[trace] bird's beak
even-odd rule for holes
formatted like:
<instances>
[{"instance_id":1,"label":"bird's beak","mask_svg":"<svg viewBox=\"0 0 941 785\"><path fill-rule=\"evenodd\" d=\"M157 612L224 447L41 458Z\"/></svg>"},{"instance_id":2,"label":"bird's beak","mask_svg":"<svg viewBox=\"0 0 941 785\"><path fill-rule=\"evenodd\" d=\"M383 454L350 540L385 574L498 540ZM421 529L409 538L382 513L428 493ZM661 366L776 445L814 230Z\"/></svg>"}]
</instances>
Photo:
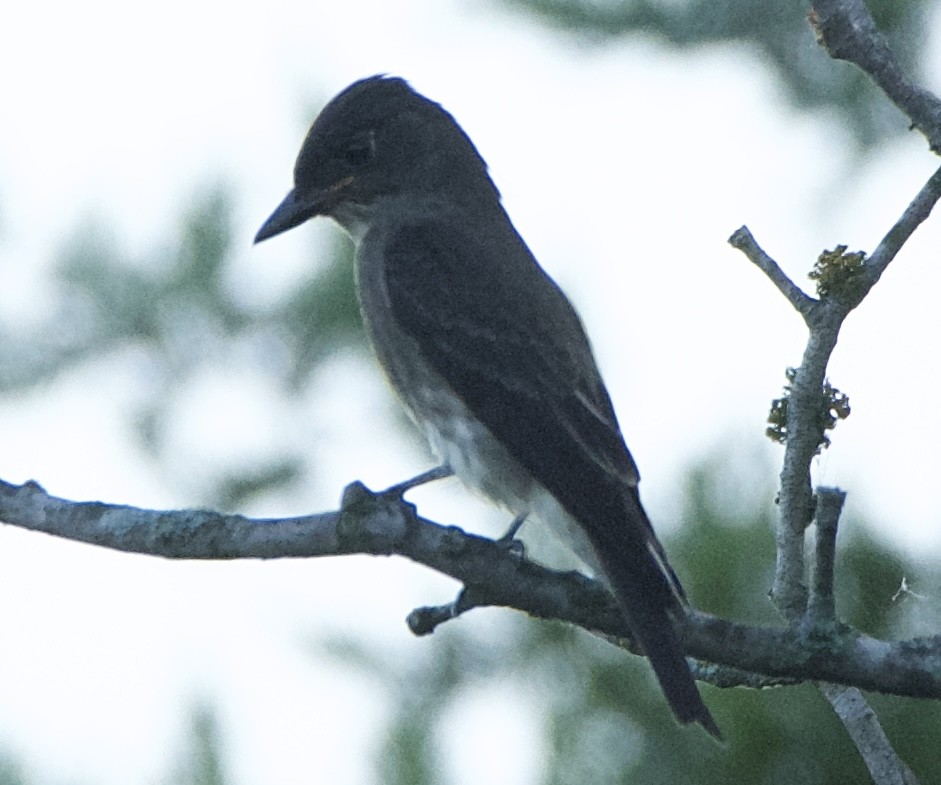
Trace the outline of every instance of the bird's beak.
<instances>
[{"instance_id":1,"label":"bird's beak","mask_svg":"<svg viewBox=\"0 0 941 785\"><path fill-rule=\"evenodd\" d=\"M287 231L297 226L321 212L317 204L312 204L298 199L292 189L260 228L254 239L255 244Z\"/></svg>"}]
</instances>

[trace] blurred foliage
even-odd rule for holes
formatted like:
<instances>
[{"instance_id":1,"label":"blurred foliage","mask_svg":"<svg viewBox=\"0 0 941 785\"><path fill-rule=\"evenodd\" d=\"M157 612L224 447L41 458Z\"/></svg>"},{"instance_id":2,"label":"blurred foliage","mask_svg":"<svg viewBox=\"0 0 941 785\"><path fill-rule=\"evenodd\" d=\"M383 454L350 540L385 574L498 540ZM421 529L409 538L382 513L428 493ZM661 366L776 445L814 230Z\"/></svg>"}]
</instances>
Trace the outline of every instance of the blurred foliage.
<instances>
[{"instance_id":1,"label":"blurred foliage","mask_svg":"<svg viewBox=\"0 0 941 785\"><path fill-rule=\"evenodd\" d=\"M312 273L284 300L269 308L245 303L230 280L233 234L230 198L218 189L197 200L181 222L176 243L158 258L136 259L126 256L105 233L91 226L83 229L67 242L57 267L57 307L41 328L28 335L0 334L0 393L13 393L48 383L70 371L116 355L138 364L142 403L133 420L140 445L154 457L162 457L163 441L175 396L196 380L211 362L227 361L234 365L249 359L255 369L272 376L285 397L300 396L323 359L345 348L364 346L365 340L355 299L349 242L318 252L311 262ZM309 455L284 454L215 478L213 487L204 490L204 502L222 509L234 509L263 492L288 487L301 480Z\"/></svg>"},{"instance_id":2,"label":"blurred foliage","mask_svg":"<svg viewBox=\"0 0 941 785\"><path fill-rule=\"evenodd\" d=\"M28 785L33 781L26 776L22 765L16 761L11 756L4 754L0 754L0 785Z\"/></svg>"},{"instance_id":3,"label":"blurred foliage","mask_svg":"<svg viewBox=\"0 0 941 785\"><path fill-rule=\"evenodd\" d=\"M836 110L838 121L843 123L862 146L873 146L890 135L907 131L908 123L856 67L833 61L816 43L815 36L805 16L808 4L776 4L761 0L497 0L502 5L520 12L527 20L538 20L594 44L631 35L648 35L680 50L717 44L736 45L752 51L769 66L794 105L802 110ZM917 78L921 76L926 51L928 15L934 4L928 0L867 0L879 29L886 35L903 66Z\"/></svg>"},{"instance_id":4,"label":"blurred foliage","mask_svg":"<svg viewBox=\"0 0 941 785\"><path fill-rule=\"evenodd\" d=\"M228 781L225 775L224 758L218 720L214 711L207 706L202 705L195 707L191 714L189 735L186 741L187 749L178 762L175 774L170 781L175 785L225 785Z\"/></svg>"},{"instance_id":5,"label":"blurred foliage","mask_svg":"<svg viewBox=\"0 0 941 785\"><path fill-rule=\"evenodd\" d=\"M213 709L205 705L198 705L191 710L186 736L184 740L185 749L175 762L172 774L159 781L168 785L226 785L230 780L226 777L224 761L224 747L217 717ZM35 778L27 776L23 765L9 755L0 754L0 785L29 785L36 782Z\"/></svg>"},{"instance_id":6,"label":"blurred foliage","mask_svg":"<svg viewBox=\"0 0 941 785\"><path fill-rule=\"evenodd\" d=\"M720 746L698 728L681 728L675 723L646 662L568 625L533 620L501 610L484 610L444 626L428 642L428 654L419 661L393 662L376 651L374 642L334 641L328 652L360 673L369 673L391 705L385 737L376 757L377 779L387 785L411 785L464 780L448 769L442 749L442 719L460 710L468 692L490 691L495 700L508 693L528 701L533 723L542 728L542 747L536 750L516 748L510 738L500 750L481 750L480 755L537 755L544 785L572 785L585 782L702 785L746 782L752 785L830 785L869 781L865 766L826 701L812 685L764 690L701 688L727 740ZM758 623L780 623L769 602L757 601L769 588L774 556L770 505L757 507L754 498L773 499L773 492L752 477L736 475L741 491L729 487L727 462L711 461L692 471L686 483L682 533L665 545L695 605L721 615ZM893 599L904 575L930 595L938 592L938 564L908 565L890 545L876 541L859 521L845 520L838 559L838 608L847 620L874 635L912 634L912 606ZM893 743L923 783L941 781L941 759L933 742L941 733L941 705L937 702L872 695L871 699ZM472 745L479 742L468 734L449 743Z\"/></svg>"}]
</instances>

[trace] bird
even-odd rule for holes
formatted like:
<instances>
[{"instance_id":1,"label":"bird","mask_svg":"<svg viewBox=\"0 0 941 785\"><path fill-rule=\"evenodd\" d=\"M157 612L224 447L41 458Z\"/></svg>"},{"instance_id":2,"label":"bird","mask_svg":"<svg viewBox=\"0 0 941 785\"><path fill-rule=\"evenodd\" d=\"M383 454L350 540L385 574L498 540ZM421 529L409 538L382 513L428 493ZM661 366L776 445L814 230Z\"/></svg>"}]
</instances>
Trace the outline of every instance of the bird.
<instances>
[{"instance_id":1,"label":"bird","mask_svg":"<svg viewBox=\"0 0 941 785\"><path fill-rule=\"evenodd\" d=\"M352 237L357 295L368 339L394 391L442 464L440 475L453 472L466 486L514 514L518 522L532 517L562 532L578 556L609 586L632 633L645 653L669 705L680 724L697 723L718 739L722 736L691 675L677 630L687 619L686 597L639 499L639 471L627 447L585 329L571 302L539 264L511 222L485 162L469 137L449 112L396 76L378 75L356 81L329 101L313 122L295 162L293 187L260 228L254 242L265 241L320 215L334 219Z\"/></svg>"}]
</instances>

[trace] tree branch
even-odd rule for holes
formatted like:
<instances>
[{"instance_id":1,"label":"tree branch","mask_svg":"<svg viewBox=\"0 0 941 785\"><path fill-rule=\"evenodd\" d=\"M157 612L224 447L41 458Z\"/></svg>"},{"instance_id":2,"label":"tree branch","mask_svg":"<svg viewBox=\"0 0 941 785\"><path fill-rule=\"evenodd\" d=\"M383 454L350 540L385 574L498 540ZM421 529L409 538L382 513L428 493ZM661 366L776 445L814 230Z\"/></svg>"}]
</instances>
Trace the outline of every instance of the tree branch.
<instances>
[{"instance_id":1,"label":"tree branch","mask_svg":"<svg viewBox=\"0 0 941 785\"><path fill-rule=\"evenodd\" d=\"M861 0L814 0L810 19L820 43L833 58L853 63L870 76L896 106L909 117L912 127L916 128L926 137L933 152L941 154L941 101L930 92L915 85L904 73L884 36L879 32L865 3Z\"/></svg>"},{"instance_id":2,"label":"tree branch","mask_svg":"<svg viewBox=\"0 0 941 785\"><path fill-rule=\"evenodd\" d=\"M787 276L774 259L767 254L758 244L747 226L742 226L731 235L728 241L733 247L743 252L771 281L788 300L795 309L808 320L814 306L817 301L805 293Z\"/></svg>"},{"instance_id":3,"label":"tree branch","mask_svg":"<svg viewBox=\"0 0 941 785\"><path fill-rule=\"evenodd\" d=\"M805 631L808 646L816 639L830 646L837 640L854 640L836 616L833 593L836 529L845 494L835 489L818 489L816 503L818 532L809 602L804 584L804 533L814 511L810 470L813 458L826 443L823 432L833 405L825 387L826 369L844 319L864 299L916 228L926 219L941 195L941 168L934 173L869 258L859 253L845 255L845 246L822 254L814 271L820 300L806 296L759 246L745 226L735 232L729 242L762 269L803 318L810 332L800 367L792 372L784 426L785 452L780 482L779 515L775 529L776 565L771 594L775 604L786 620ZM883 36L879 33L863 0L813 0L810 18L820 41L832 57L852 62L866 72L927 138L933 152L941 152L941 100L907 79ZM826 683L818 686L837 713L864 759L876 783L914 784L914 776L896 755L871 709L857 690Z\"/></svg>"},{"instance_id":4,"label":"tree branch","mask_svg":"<svg viewBox=\"0 0 941 785\"><path fill-rule=\"evenodd\" d=\"M928 217L941 196L941 167L928 180L906 209L901 217L886 235L864 265L868 279L868 286L866 292L877 282L886 268L915 230Z\"/></svg>"},{"instance_id":5,"label":"tree branch","mask_svg":"<svg viewBox=\"0 0 941 785\"><path fill-rule=\"evenodd\" d=\"M634 644L619 607L603 585L576 572L557 572L528 561L505 545L418 517L413 506L390 493L373 494L358 482L347 487L339 511L284 519L255 519L206 511L160 511L94 502L73 502L51 496L34 482L18 486L0 481L0 520L22 528L118 550L176 559L294 558L352 554L399 555L453 577L465 587L454 608L461 613L471 607L496 606L515 608L538 618L560 620L603 635L630 650ZM688 655L715 665L696 667L697 675L722 686L745 683L754 686L803 681L827 681L902 696L941 698L941 638L892 643L879 641L848 630L821 640L796 628L751 627L692 611L681 631ZM443 617L455 615L450 609Z\"/></svg>"},{"instance_id":6,"label":"tree branch","mask_svg":"<svg viewBox=\"0 0 941 785\"><path fill-rule=\"evenodd\" d=\"M818 688L845 727L877 785L918 785L917 778L895 752L886 735L876 714L858 688L819 682ZM838 625L834 601L833 586L835 567L835 547L838 525L846 494L835 488L818 488L815 520L817 533L811 591L805 622L809 634L819 634L830 637L832 625Z\"/></svg>"},{"instance_id":7,"label":"tree branch","mask_svg":"<svg viewBox=\"0 0 941 785\"><path fill-rule=\"evenodd\" d=\"M817 534L812 576L811 591L807 611L807 622L816 627L836 620L835 602L833 593L836 555L835 548L838 525L846 494L837 488L821 488L817 489L815 518Z\"/></svg>"},{"instance_id":8,"label":"tree branch","mask_svg":"<svg viewBox=\"0 0 941 785\"><path fill-rule=\"evenodd\" d=\"M941 172L940 168L927 181L870 257L862 261L858 268L848 267L830 282L828 291L818 301L803 293L784 273L773 259L763 251L746 226L742 226L728 240L765 273L803 318L810 332L800 366L795 371L788 400L785 454L781 473L779 501L779 525L775 526L776 566L771 593L776 605L788 621L797 622L806 609L807 592L804 583L804 532L813 517L814 506L810 472L811 462L822 444L821 404L827 367L845 317L859 305L914 231L927 217L941 196Z\"/></svg>"},{"instance_id":9,"label":"tree branch","mask_svg":"<svg viewBox=\"0 0 941 785\"><path fill-rule=\"evenodd\" d=\"M821 691L830 703L852 739L867 767L874 783L878 785L918 785L918 781L914 774L897 755L891 745L876 715L858 689L827 684L819 686Z\"/></svg>"}]
</instances>

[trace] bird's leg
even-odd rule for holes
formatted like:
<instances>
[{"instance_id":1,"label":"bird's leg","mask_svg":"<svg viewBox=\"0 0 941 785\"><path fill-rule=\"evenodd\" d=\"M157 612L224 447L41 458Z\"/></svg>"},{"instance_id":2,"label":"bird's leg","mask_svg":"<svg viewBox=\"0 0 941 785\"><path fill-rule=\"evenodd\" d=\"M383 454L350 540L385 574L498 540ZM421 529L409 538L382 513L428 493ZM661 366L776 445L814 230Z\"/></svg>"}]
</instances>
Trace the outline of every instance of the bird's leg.
<instances>
[{"instance_id":1,"label":"bird's leg","mask_svg":"<svg viewBox=\"0 0 941 785\"><path fill-rule=\"evenodd\" d=\"M523 513L514 518L510 526L503 536L501 536L497 542L502 543L507 543L515 540L516 535L521 527L527 519L527 513Z\"/></svg>"},{"instance_id":2,"label":"bird's leg","mask_svg":"<svg viewBox=\"0 0 941 785\"><path fill-rule=\"evenodd\" d=\"M522 559L525 555L525 547L522 541L516 539L516 535L523 524L526 520L528 514L524 513L515 517L506 532L498 539L494 542Z\"/></svg>"},{"instance_id":3,"label":"bird's leg","mask_svg":"<svg viewBox=\"0 0 941 785\"><path fill-rule=\"evenodd\" d=\"M381 492L381 495L401 498L405 493L414 488L433 481L453 476L453 469L447 464L443 464L405 481L392 486Z\"/></svg>"},{"instance_id":4,"label":"bird's leg","mask_svg":"<svg viewBox=\"0 0 941 785\"><path fill-rule=\"evenodd\" d=\"M398 516L397 520L411 521L416 515L416 506L403 498L404 494L413 488L425 483L451 476L454 472L449 465L445 464L378 492L374 492L367 488L362 482L356 481L347 485L343 492L340 511L341 519L345 517L347 521L360 519L374 512L379 508Z\"/></svg>"}]
</instances>

